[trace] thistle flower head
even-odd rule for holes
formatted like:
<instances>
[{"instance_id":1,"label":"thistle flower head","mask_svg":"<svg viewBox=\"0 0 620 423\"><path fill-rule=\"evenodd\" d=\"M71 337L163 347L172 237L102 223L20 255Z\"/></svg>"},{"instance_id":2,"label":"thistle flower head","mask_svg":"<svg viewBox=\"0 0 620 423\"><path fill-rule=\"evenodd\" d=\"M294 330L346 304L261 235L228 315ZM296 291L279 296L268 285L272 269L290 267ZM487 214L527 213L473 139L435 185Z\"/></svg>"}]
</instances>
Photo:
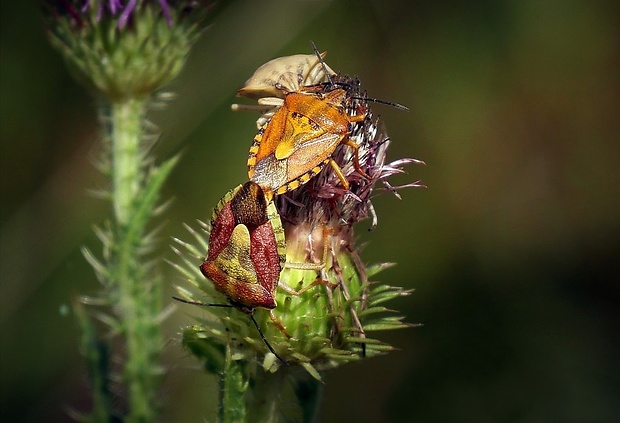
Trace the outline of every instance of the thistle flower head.
<instances>
[{"instance_id":1,"label":"thistle flower head","mask_svg":"<svg viewBox=\"0 0 620 423\"><path fill-rule=\"evenodd\" d=\"M358 146L359 169L356 169L354 157L355 149L343 144L337 147L331 157L338 165L350 186L348 191L343 185L339 175L327 166L304 187L289 192L279 197L278 205L281 212L288 222L298 224L305 222L320 222L325 225L336 226L350 226L369 217L373 218L373 228L376 217L371 203L371 199L377 183L381 183L383 189L392 192L399 198L397 190L407 187L423 187L419 180L403 186L394 187L387 181L391 175L404 173L404 166L411 163L424 164L420 160L405 158L386 164L386 153L391 142L382 123L374 114L366 92L362 90L359 79L343 75L331 75L331 82L324 84L329 88L334 87L345 88L347 92L343 106L348 115L364 114L365 118L360 122L352 122L349 138Z\"/></svg>"},{"instance_id":2,"label":"thistle flower head","mask_svg":"<svg viewBox=\"0 0 620 423\"><path fill-rule=\"evenodd\" d=\"M339 75L331 75L331 81L318 88L326 92L335 88L347 90L340 110L350 116L363 114L365 119L356 119L351 123L349 136L357 146L360 166L354 165L354 149L342 143L330 156L341 169L341 176L327 165L304 186L275 197L275 203L279 216L274 225L281 225L286 238L286 263L280 273L279 286L275 292L276 306L273 313L286 333L268 318L259 308L254 315L266 339L280 357L291 365L298 364L319 380L321 371L344 363L388 352L392 347L370 337L369 332L407 327L400 316L383 307L382 302L410 293L405 290L373 282L371 278L387 265L366 266L358 254L354 234L354 224L371 216L376 220L371 202L375 186L379 183L394 194L399 187L392 187L386 179L393 174L403 172L403 165L422 162L412 159L403 159L386 164L386 154L390 141L371 109L371 104L357 79ZM264 342L246 316L235 309L207 308L208 317L183 331L184 343L198 356L207 360L208 366L225 362L219 354L231 349L234 360L255 361L256 357L264 356L263 369L273 371L281 367L273 354L268 353ZM181 294L192 301L204 301L204 296L227 301L197 271L197 262L204 259L209 246L203 234L190 229L199 246L177 240L185 251L175 249L185 264L175 265L202 294L198 295L180 286ZM320 79L326 79L325 72L314 75ZM342 177L349 183L348 191L343 186ZM268 120L274 110L266 110ZM418 181L406 186L422 186ZM209 225L202 225L207 233Z\"/></svg>"},{"instance_id":3,"label":"thistle flower head","mask_svg":"<svg viewBox=\"0 0 620 423\"><path fill-rule=\"evenodd\" d=\"M52 44L60 51L77 79L96 92L114 101L130 98L143 98L159 88L178 74L212 4L187 0L131 0L124 2L117 0L44 0L44 8L48 34Z\"/></svg>"}]
</instances>

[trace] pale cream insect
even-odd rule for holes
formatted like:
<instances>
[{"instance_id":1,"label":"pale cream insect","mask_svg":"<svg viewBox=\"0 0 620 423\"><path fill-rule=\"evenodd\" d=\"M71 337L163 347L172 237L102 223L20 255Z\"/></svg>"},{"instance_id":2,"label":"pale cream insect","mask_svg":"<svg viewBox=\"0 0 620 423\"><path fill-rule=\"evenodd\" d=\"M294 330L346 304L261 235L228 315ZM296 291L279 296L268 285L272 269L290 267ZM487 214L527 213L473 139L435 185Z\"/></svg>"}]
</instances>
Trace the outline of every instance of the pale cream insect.
<instances>
[{"instance_id":1,"label":"pale cream insect","mask_svg":"<svg viewBox=\"0 0 620 423\"><path fill-rule=\"evenodd\" d=\"M331 75L335 75L334 71L325 64L323 68L322 59L326 53L322 52L319 57L315 54L301 54L276 58L260 66L237 93L239 96L257 100L257 105L232 104L232 110L237 111L241 110L258 111L263 115L257 120L257 128L260 129L284 103L284 98L287 93L299 91L301 87L317 84L328 80L325 70Z\"/></svg>"}]
</instances>

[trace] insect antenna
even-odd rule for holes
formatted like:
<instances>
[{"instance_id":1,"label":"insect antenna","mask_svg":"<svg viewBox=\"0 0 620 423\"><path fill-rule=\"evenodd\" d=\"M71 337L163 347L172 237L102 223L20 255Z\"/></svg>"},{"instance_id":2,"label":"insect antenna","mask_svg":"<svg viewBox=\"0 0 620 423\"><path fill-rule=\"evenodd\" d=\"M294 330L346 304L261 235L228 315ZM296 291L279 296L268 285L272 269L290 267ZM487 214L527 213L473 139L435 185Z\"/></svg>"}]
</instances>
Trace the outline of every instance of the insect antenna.
<instances>
[{"instance_id":1,"label":"insect antenna","mask_svg":"<svg viewBox=\"0 0 620 423\"><path fill-rule=\"evenodd\" d=\"M324 62L321 55L313 41L311 41L311 44L314 52L320 62L324 72L327 78L330 85L334 85L334 83Z\"/></svg>"},{"instance_id":2,"label":"insect antenna","mask_svg":"<svg viewBox=\"0 0 620 423\"><path fill-rule=\"evenodd\" d=\"M195 301L186 300L182 298L174 296L172 298L177 301L192 305L204 306L215 307L224 307L229 308L233 307L232 305L228 304L216 304L206 303Z\"/></svg>"},{"instance_id":3,"label":"insect antenna","mask_svg":"<svg viewBox=\"0 0 620 423\"><path fill-rule=\"evenodd\" d=\"M262 340L268 348L270 352L274 354L279 361L285 365L288 365L288 362L275 352L273 348L266 338L254 316L252 312L249 315L257 330ZM235 306L229 304L213 304L187 300L179 297L173 296L172 298L180 302L192 305L204 306L215 307L222 307L231 308Z\"/></svg>"},{"instance_id":4,"label":"insect antenna","mask_svg":"<svg viewBox=\"0 0 620 423\"><path fill-rule=\"evenodd\" d=\"M329 85L334 86L346 86L350 88L351 84L339 82L334 82L330 75L323 59L314 42L312 40L311 43L314 52L320 62L324 72L328 80ZM373 102L388 105L394 107L400 110L409 111L407 107L398 103L388 101L374 98L358 97L352 96L348 98L355 99L365 101Z\"/></svg>"},{"instance_id":5,"label":"insect antenna","mask_svg":"<svg viewBox=\"0 0 620 423\"><path fill-rule=\"evenodd\" d=\"M249 315L257 330L261 338L270 351L271 352L275 355L278 360L285 365L288 365L288 362L281 357L281 356L277 354L264 335L258 323L254 317L253 313Z\"/></svg>"},{"instance_id":6,"label":"insect antenna","mask_svg":"<svg viewBox=\"0 0 620 423\"><path fill-rule=\"evenodd\" d=\"M351 96L347 98L363 101L372 102L391 106L404 111L410 111L408 110L410 109L405 106L398 103L388 101L374 98L359 97L353 96Z\"/></svg>"}]
</instances>

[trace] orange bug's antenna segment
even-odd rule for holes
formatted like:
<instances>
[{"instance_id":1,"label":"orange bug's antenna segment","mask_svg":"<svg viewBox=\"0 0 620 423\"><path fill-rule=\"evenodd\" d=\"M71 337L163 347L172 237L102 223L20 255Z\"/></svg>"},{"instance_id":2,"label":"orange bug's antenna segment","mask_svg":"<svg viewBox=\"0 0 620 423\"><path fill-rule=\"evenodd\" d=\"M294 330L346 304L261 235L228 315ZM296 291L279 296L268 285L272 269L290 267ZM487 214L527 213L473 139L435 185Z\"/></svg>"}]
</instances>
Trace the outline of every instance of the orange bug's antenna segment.
<instances>
[{"instance_id":1,"label":"orange bug's antenna segment","mask_svg":"<svg viewBox=\"0 0 620 423\"><path fill-rule=\"evenodd\" d=\"M352 99L359 100L367 102L372 102L391 106L399 110L405 111L409 111L409 108L405 106L398 103L393 102L374 98L349 96L351 97L348 98Z\"/></svg>"},{"instance_id":2,"label":"orange bug's antenna segment","mask_svg":"<svg viewBox=\"0 0 620 423\"><path fill-rule=\"evenodd\" d=\"M318 50L314 42L312 40L311 43L314 53L318 59L321 65L328 80L329 84L333 86L333 81L331 77L327 67L324 61L323 60L323 55Z\"/></svg>"}]
</instances>

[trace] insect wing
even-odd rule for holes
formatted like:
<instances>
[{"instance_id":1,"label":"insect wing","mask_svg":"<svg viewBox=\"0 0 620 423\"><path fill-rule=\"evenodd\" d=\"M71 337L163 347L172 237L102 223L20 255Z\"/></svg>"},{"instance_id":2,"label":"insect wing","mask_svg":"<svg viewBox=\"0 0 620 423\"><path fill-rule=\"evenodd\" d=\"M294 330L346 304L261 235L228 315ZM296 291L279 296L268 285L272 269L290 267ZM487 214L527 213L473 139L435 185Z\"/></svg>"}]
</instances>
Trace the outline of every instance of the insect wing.
<instances>
[{"instance_id":1,"label":"insect wing","mask_svg":"<svg viewBox=\"0 0 620 423\"><path fill-rule=\"evenodd\" d=\"M277 288L282 267L277 245L272 228L270 223L266 223L253 231L251 235L250 257L257 274L258 282L264 289L272 295L274 295Z\"/></svg>"},{"instance_id":2,"label":"insect wing","mask_svg":"<svg viewBox=\"0 0 620 423\"><path fill-rule=\"evenodd\" d=\"M289 179L294 179L310 171L316 166L320 164L329 158L344 136L340 134L325 133L320 136L311 139L297 147L293 153L289 156L287 161L288 165L288 173Z\"/></svg>"},{"instance_id":3,"label":"insect wing","mask_svg":"<svg viewBox=\"0 0 620 423\"><path fill-rule=\"evenodd\" d=\"M235 194L243 187L240 185L225 194L225 195L218 203L212 214L211 221L211 229L209 239L209 247L206 261L213 261L221 252L228 242L232 234L235 224L234 216L230 203Z\"/></svg>"}]
</instances>

